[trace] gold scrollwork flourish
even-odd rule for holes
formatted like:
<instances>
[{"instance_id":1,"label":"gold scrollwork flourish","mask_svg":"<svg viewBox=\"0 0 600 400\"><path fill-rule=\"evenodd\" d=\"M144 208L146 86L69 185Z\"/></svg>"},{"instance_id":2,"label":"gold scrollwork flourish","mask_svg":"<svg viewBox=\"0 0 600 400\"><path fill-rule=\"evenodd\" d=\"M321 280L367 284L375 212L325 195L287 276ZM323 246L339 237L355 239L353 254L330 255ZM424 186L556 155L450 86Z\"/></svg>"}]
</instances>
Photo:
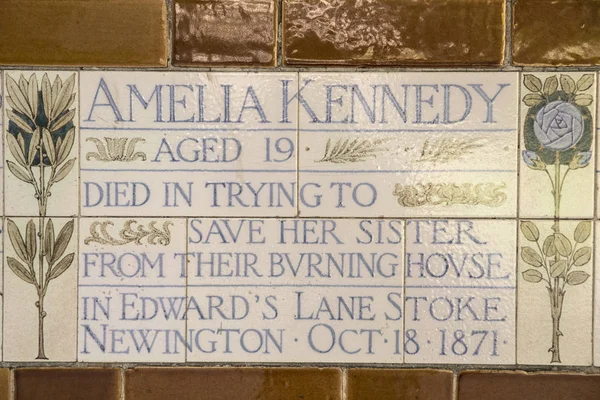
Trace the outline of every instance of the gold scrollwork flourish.
<instances>
[{"instance_id":1,"label":"gold scrollwork flourish","mask_svg":"<svg viewBox=\"0 0 600 400\"><path fill-rule=\"evenodd\" d=\"M161 228L156 227L157 222L153 221L149 223L147 228L140 224L135 220L128 220L123 223L123 228L119 231L118 238L116 238L108 232L108 228L114 226L113 221L95 221L90 226L90 235L83 240L86 245L94 242L106 245L111 245L115 246L124 245L130 243L134 243L138 245L143 245L142 241L145 237L147 243L151 245L161 245L166 246L170 243L171 237L169 228L174 223L170 221L165 221Z\"/></svg>"},{"instance_id":2,"label":"gold scrollwork flourish","mask_svg":"<svg viewBox=\"0 0 600 400\"><path fill-rule=\"evenodd\" d=\"M497 207L503 204L506 200L507 196L504 190L506 186L505 182L500 184L488 182L476 184L470 183L457 184L453 183L421 183L410 185L397 184L393 193L398 199L398 203L404 207L414 207L443 205L448 206L460 204L461 205L480 205L492 207Z\"/></svg>"}]
</instances>

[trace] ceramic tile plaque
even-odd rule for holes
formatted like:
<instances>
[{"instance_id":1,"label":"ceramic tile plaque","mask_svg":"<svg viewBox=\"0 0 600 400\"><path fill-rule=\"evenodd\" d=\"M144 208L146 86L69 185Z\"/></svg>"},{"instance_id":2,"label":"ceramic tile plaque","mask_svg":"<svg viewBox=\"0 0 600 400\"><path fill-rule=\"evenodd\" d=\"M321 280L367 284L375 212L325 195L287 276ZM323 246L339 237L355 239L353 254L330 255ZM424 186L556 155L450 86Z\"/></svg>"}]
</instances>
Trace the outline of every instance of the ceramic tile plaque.
<instances>
[{"instance_id":1,"label":"ceramic tile plaque","mask_svg":"<svg viewBox=\"0 0 600 400\"><path fill-rule=\"evenodd\" d=\"M599 278L594 267L598 256L596 139L597 89L596 74L568 72L532 73L503 72L353 73L242 72L30 71L10 70L2 73L2 175L0 180L2 219L2 358L6 361L106 363L288 363L534 365L598 365L599 297L594 288Z\"/></svg>"}]
</instances>

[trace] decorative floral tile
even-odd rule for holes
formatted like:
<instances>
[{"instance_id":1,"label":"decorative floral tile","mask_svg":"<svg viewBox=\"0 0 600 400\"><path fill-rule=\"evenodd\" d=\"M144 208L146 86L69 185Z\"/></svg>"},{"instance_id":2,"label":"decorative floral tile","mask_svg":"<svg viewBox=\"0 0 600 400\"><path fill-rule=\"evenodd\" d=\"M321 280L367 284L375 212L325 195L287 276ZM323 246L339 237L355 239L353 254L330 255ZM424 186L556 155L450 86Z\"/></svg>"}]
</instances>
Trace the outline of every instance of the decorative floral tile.
<instances>
[{"instance_id":1,"label":"decorative floral tile","mask_svg":"<svg viewBox=\"0 0 600 400\"><path fill-rule=\"evenodd\" d=\"M403 223L398 220L315 219L190 219L188 227L188 331L191 348L188 352L188 362L310 362L401 363L403 350L403 307L402 292Z\"/></svg>"},{"instance_id":2,"label":"decorative floral tile","mask_svg":"<svg viewBox=\"0 0 600 400\"><path fill-rule=\"evenodd\" d=\"M4 331L3 335L4 361L76 361L77 285L77 225L75 220L67 218L20 217L5 219L4 250Z\"/></svg>"},{"instance_id":3,"label":"decorative floral tile","mask_svg":"<svg viewBox=\"0 0 600 400\"><path fill-rule=\"evenodd\" d=\"M412 216L511 217L516 216L517 142L517 73L484 74L480 73L301 73L299 87L300 166L299 177L299 207L301 216L404 217Z\"/></svg>"},{"instance_id":4,"label":"decorative floral tile","mask_svg":"<svg viewBox=\"0 0 600 400\"><path fill-rule=\"evenodd\" d=\"M296 212L296 99L297 75L292 73L230 73L82 72L81 129L81 214L88 216L127 216L131 215L156 216L176 215L237 216L294 216Z\"/></svg>"},{"instance_id":5,"label":"decorative floral tile","mask_svg":"<svg viewBox=\"0 0 600 400\"><path fill-rule=\"evenodd\" d=\"M515 221L505 220L409 220L406 224L406 246L405 269L406 290L405 301L405 363L450 364L511 364L515 362L515 297L516 293L515 260L516 230Z\"/></svg>"},{"instance_id":6,"label":"decorative floral tile","mask_svg":"<svg viewBox=\"0 0 600 400\"><path fill-rule=\"evenodd\" d=\"M518 289L517 362L522 364L592 365L592 354L593 250L592 222L588 220L582 221L561 220L563 221L525 220L520 222L519 233Z\"/></svg>"},{"instance_id":7,"label":"decorative floral tile","mask_svg":"<svg viewBox=\"0 0 600 400\"><path fill-rule=\"evenodd\" d=\"M521 133L520 206L520 216L527 218L545 217L564 218L590 218L594 216L595 122L596 99L595 73L556 73L525 73L521 75L521 108L520 129Z\"/></svg>"},{"instance_id":8,"label":"decorative floral tile","mask_svg":"<svg viewBox=\"0 0 600 400\"><path fill-rule=\"evenodd\" d=\"M98 362L184 362L186 351L186 228L184 219L81 218L79 263L78 361Z\"/></svg>"},{"instance_id":9,"label":"decorative floral tile","mask_svg":"<svg viewBox=\"0 0 600 400\"><path fill-rule=\"evenodd\" d=\"M78 79L77 73L70 71L52 72L8 71L4 73L5 82L4 133L6 168L4 190L6 215L25 216L39 215L46 216L72 216L78 213L77 201L78 181L78 111L77 107Z\"/></svg>"}]
</instances>

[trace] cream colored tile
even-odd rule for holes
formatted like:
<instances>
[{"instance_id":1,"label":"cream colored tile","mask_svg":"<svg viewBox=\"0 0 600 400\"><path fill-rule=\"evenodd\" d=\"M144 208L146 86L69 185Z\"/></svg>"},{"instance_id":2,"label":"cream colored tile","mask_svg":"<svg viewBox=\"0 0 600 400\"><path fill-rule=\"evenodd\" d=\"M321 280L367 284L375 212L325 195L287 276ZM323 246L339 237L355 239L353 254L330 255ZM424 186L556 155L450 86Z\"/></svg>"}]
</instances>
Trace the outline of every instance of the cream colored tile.
<instances>
[{"instance_id":1,"label":"cream colored tile","mask_svg":"<svg viewBox=\"0 0 600 400\"><path fill-rule=\"evenodd\" d=\"M4 89L6 104L4 108L5 124L3 132L5 148L5 215L25 216L41 214L51 216L71 216L77 214L78 160L78 112L77 108L78 76L76 72L70 71L51 72L9 71L5 73ZM43 155L40 163L40 145Z\"/></svg>"},{"instance_id":2,"label":"cream colored tile","mask_svg":"<svg viewBox=\"0 0 600 400\"><path fill-rule=\"evenodd\" d=\"M74 220L66 218L35 218L6 218L5 223L4 247L5 251L4 264L4 360L9 361L76 361L77 290L77 262L76 258L77 240L77 228Z\"/></svg>"},{"instance_id":3,"label":"cream colored tile","mask_svg":"<svg viewBox=\"0 0 600 400\"><path fill-rule=\"evenodd\" d=\"M293 96L297 86L297 75L293 73L241 73L85 72L81 74L82 96L82 127L81 214L89 216L106 215L180 216L195 215L218 216L294 216L296 212L296 161L297 103Z\"/></svg>"},{"instance_id":4,"label":"cream colored tile","mask_svg":"<svg viewBox=\"0 0 600 400\"><path fill-rule=\"evenodd\" d=\"M537 220L521 222L519 231L518 294L518 341L517 362L523 364L592 365L592 300L593 272L592 249L593 242L591 221L560 221Z\"/></svg>"},{"instance_id":5,"label":"cream colored tile","mask_svg":"<svg viewBox=\"0 0 600 400\"><path fill-rule=\"evenodd\" d=\"M186 351L185 307L186 301L186 262L185 258L186 242L186 225L184 219L170 219L82 218L80 242L78 354L78 360L86 362L184 362Z\"/></svg>"},{"instance_id":6,"label":"cream colored tile","mask_svg":"<svg viewBox=\"0 0 600 400\"><path fill-rule=\"evenodd\" d=\"M478 364L510 364L515 362L515 261L516 227L514 221L470 220L408 220L406 228L406 258L405 271L406 289L405 312L405 363Z\"/></svg>"},{"instance_id":7,"label":"cream colored tile","mask_svg":"<svg viewBox=\"0 0 600 400\"><path fill-rule=\"evenodd\" d=\"M328 216L332 215L370 217L446 216L509 217L516 215L517 140L517 101L518 75L514 73L481 74L476 73L301 73L299 86L301 95L299 110L300 141L299 204L301 216Z\"/></svg>"},{"instance_id":8,"label":"cream colored tile","mask_svg":"<svg viewBox=\"0 0 600 400\"><path fill-rule=\"evenodd\" d=\"M575 218L592 218L594 213L594 178L595 160L594 145L595 129L594 116L596 108L595 99L596 90L594 73L539 73L531 73L521 74L520 125L521 138L520 177L520 216L526 218L546 217Z\"/></svg>"},{"instance_id":9,"label":"cream colored tile","mask_svg":"<svg viewBox=\"0 0 600 400\"><path fill-rule=\"evenodd\" d=\"M188 329L191 349L188 353L188 362L323 362L402 363L402 295L403 223L397 220L319 219L189 219L188 294L189 298Z\"/></svg>"}]
</instances>

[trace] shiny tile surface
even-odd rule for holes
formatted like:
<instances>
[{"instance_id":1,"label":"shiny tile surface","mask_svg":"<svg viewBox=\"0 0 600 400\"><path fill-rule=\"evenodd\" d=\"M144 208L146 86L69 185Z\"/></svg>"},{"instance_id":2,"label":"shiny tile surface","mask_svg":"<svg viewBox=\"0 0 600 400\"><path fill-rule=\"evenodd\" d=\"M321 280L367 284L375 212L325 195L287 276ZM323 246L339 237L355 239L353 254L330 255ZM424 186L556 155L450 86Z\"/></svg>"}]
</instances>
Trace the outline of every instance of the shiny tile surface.
<instances>
[{"instance_id":1,"label":"shiny tile surface","mask_svg":"<svg viewBox=\"0 0 600 400\"><path fill-rule=\"evenodd\" d=\"M453 398L453 375L450 371L430 370L403 370L381 369L350 369L347 373L347 400L367 400L371 399L392 400L410 400L414 399L427 400L449 400Z\"/></svg>"},{"instance_id":2,"label":"shiny tile surface","mask_svg":"<svg viewBox=\"0 0 600 400\"><path fill-rule=\"evenodd\" d=\"M167 59L166 9L162 0L109 0L105 1L85 0L64 1L44 0L4 0L0 9L0 18L3 22L0 26L0 64L7 65L106 66L165 66Z\"/></svg>"},{"instance_id":3,"label":"shiny tile surface","mask_svg":"<svg viewBox=\"0 0 600 400\"><path fill-rule=\"evenodd\" d=\"M514 2L513 11L513 35L512 42L513 62L518 65L562 65L566 66L589 65L597 65L600 61L600 30L597 21L600 16L600 5L597 1L577 0L558 1L554 0L519 0Z\"/></svg>"},{"instance_id":4,"label":"shiny tile surface","mask_svg":"<svg viewBox=\"0 0 600 400\"><path fill-rule=\"evenodd\" d=\"M15 399L22 400L60 399L69 400L116 400L121 398L121 381L119 369L103 368L87 368L83 369L69 368L38 368L36 369L20 369L15 371Z\"/></svg>"},{"instance_id":5,"label":"shiny tile surface","mask_svg":"<svg viewBox=\"0 0 600 400\"><path fill-rule=\"evenodd\" d=\"M197 0L177 0L174 6L175 15L173 60L178 65L245 65L268 66L275 64L276 14L277 3L273 0L252 1L248 0L221 0L217 1Z\"/></svg>"},{"instance_id":6,"label":"shiny tile surface","mask_svg":"<svg viewBox=\"0 0 600 400\"><path fill-rule=\"evenodd\" d=\"M284 0L283 29L284 62L288 65L314 64L369 65L497 65L501 63L503 55L504 1L499 0L440 0L415 2L407 0L394 1L390 0L336 0L327 2L315 0Z\"/></svg>"},{"instance_id":7,"label":"shiny tile surface","mask_svg":"<svg viewBox=\"0 0 600 400\"><path fill-rule=\"evenodd\" d=\"M159 400L170 398L189 400L201 398L205 400L290 400L295 399L318 400L341 400L341 369L321 369L307 368L299 369L221 368L205 368L201 369L185 368L140 368L127 370L125 374L125 398L135 400Z\"/></svg>"}]
</instances>

